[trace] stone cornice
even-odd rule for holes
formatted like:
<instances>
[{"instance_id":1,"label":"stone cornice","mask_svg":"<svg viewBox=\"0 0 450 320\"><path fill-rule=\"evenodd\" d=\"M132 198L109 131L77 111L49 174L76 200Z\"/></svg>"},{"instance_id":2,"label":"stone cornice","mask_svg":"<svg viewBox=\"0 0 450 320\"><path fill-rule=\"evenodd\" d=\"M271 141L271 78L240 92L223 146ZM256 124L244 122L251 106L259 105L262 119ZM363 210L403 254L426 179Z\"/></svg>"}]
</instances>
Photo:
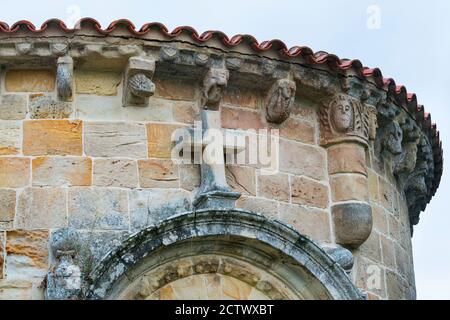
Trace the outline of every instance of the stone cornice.
<instances>
[{"instance_id":1,"label":"stone cornice","mask_svg":"<svg viewBox=\"0 0 450 320\"><path fill-rule=\"evenodd\" d=\"M53 65L58 71L58 93L61 99L71 101L71 85L70 76L76 66L126 70L132 56L154 62L156 66L134 72L146 78L151 88L151 77L175 76L197 83L201 82L207 70L212 67L225 67L230 73L229 84L258 89L267 93L266 110L268 122L282 122L289 114L293 97L302 95L326 105L338 96L351 99L365 109L358 108L364 127L346 133L362 143L373 147L377 157L387 163L407 197L411 223L416 225L420 213L436 192L442 175L442 146L436 126L422 106L418 105L415 94L408 94L405 87L396 85L392 79L384 79L378 69L365 69L359 61L340 60L338 57L321 52L315 54L307 47L297 47L287 49L279 40L258 44L255 39L248 36L237 36L230 39L220 32L203 33L200 37L192 28L182 27L170 33L161 24L147 24L138 31L127 21L114 22L104 31L96 21L87 19L80 21L79 29L69 30L59 21L54 20L45 23L39 31L28 22L20 22L10 27L0 22L0 63L7 68L19 62L24 67L46 66ZM144 106L146 97L152 94L150 90L137 89L142 96L131 101ZM273 95L285 96L285 102L278 105L273 104ZM327 137L328 143L334 143L333 138ZM375 121L371 114L377 114Z\"/></svg>"}]
</instances>

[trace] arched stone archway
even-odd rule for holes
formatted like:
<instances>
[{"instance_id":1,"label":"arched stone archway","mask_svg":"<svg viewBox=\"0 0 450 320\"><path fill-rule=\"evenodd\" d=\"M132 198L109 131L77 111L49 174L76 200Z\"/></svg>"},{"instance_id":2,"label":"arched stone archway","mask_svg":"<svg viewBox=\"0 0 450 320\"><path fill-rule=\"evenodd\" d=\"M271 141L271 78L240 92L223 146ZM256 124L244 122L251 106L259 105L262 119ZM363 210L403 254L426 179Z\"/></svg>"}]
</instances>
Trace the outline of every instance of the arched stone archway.
<instances>
[{"instance_id":1,"label":"arched stone archway","mask_svg":"<svg viewBox=\"0 0 450 320\"><path fill-rule=\"evenodd\" d=\"M203 210L174 216L159 224L139 232L128 239L116 250L106 256L90 276L90 287L86 296L91 299L299 299L361 299L361 293L352 283L341 267L315 243L279 221L269 220L262 215L242 210Z\"/></svg>"}]
</instances>

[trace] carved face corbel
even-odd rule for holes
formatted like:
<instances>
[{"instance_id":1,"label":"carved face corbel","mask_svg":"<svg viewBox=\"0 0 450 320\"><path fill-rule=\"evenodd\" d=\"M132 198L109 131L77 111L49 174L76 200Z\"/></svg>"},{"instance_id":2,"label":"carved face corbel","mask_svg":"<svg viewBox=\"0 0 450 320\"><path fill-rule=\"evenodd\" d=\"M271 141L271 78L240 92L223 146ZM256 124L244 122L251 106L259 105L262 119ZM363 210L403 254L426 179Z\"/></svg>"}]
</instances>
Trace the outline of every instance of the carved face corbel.
<instances>
[{"instance_id":1,"label":"carved face corbel","mask_svg":"<svg viewBox=\"0 0 450 320\"><path fill-rule=\"evenodd\" d=\"M206 109L217 110L222 99L224 89L227 85L229 77L229 72L227 69L215 68L210 68L206 74L203 83L201 103L203 108Z\"/></svg>"},{"instance_id":2,"label":"carved face corbel","mask_svg":"<svg viewBox=\"0 0 450 320\"><path fill-rule=\"evenodd\" d=\"M280 79L275 82L272 86L268 93L266 101L266 118L268 122L281 123L286 120L289 116L294 102L296 90L296 85L294 81L287 79Z\"/></svg>"},{"instance_id":3,"label":"carved face corbel","mask_svg":"<svg viewBox=\"0 0 450 320\"><path fill-rule=\"evenodd\" d=\"M336 94L332 99L324 104L319 114L319 118L321 127L321 144L326 145L340 141L355 140L367 144L369 136L369 112L359 101L344 94Z\"/></svg>"}]
</instances>

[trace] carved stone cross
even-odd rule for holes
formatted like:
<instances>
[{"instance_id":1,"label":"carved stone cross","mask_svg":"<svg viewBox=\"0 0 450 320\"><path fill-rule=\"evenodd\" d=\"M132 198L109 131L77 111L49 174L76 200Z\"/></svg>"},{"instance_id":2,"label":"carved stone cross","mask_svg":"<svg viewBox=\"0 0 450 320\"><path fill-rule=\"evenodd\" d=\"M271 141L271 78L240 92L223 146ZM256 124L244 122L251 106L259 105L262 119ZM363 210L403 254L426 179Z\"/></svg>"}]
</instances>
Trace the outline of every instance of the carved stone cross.
<instances>
[{"instance_id":1,"label":"carved stone cross","mask_svg":"<svg viewBox=\"0 0 450 320\"><path fill-rule=\"evenodd\" d=\"M201 163L201 184L194 200L194 206L196 209L211 208L231 208L235 206L235 201L239 198L241 194L237 192L233 192L227 183L225 172L225 158L224 153L228 153L241 152L245 147L245 140L243 141L238 136L234 137L227 132L224 136L224 132L221 128L221 120L219 108L223 89L227 84L229 74L227 69L211 68L207 73L204 79L201 104L202 104L201 117L202 122L201 135L201 142L194 138L194 150L202 151L203 156ZM194 137L199 135L194 132Z\"/></svg>"}]
</instances>

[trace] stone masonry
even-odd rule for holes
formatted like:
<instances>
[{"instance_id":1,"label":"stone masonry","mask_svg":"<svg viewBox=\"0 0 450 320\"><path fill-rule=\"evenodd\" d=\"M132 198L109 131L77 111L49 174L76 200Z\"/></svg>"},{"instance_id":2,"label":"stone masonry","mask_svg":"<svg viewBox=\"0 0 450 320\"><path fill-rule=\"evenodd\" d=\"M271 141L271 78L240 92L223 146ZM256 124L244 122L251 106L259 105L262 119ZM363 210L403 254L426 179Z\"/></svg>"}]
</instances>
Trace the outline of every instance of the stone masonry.
<instances>
[{"instance_id":1,"label":"stone masonry","mask_svg":"<svg viewBox=\"0 0 450 320\"><path fill-rule=\"evenodd\" d=\"M192 127L200 118L204 93L204 76L213 65L229 70L229 78L221 93L219 108L222 128L237 132L262 129L279 130L278 171L268 175L261 164L227 164L225 168L226 181L232 190L241 194L236 203L237 208L261 214L270 221L277 219L323 247L346 248L352 252L354 263L348 273L351 282L371 299L416 299L411 241L413 226L439 184L441 160L434 139L436 133L421 110L415 112L388 88L377 85L377 80L328 70L325 65L315 66L300 59L281 56L273 50L257 53L244 43L228 50L217 38L204 47L183 33L179 38L169 39L159 32L143 36L121 37L128 31L121 25L105 38L97 37L94 28L86 21L72 38L54 24L43 34L31 34L25 30L10 34L0 33L1 88L0 93L0 299L43 299L49 270L64 263L82 266L80 274L90 274L100 263L103 256L126 241L131 234L167 220L170 216L195 210L193 202L202 180L200 164L184 164L172 159L173 141L171 137L176 129ZM173 288L195 285L195 281L216 281L222 295L238 297L267 297L247 283L221 274L217 279L203 274L160 287L154 295L174 297ZM81 246L65 243L53 250L55 231L73 229ZM228 288L232 284L244 291Z\"/></svg>"}]
</instances>

